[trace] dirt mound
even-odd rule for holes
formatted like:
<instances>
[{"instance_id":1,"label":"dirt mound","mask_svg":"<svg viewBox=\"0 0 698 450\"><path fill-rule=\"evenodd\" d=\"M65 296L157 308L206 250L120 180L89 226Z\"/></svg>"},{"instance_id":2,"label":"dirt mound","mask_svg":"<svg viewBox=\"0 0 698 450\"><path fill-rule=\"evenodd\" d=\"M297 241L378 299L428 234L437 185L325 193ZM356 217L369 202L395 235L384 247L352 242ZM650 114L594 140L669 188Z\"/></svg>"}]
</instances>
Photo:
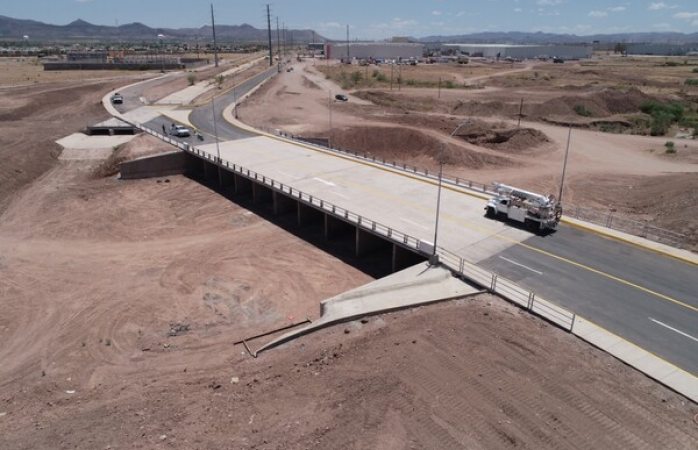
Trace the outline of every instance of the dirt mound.
<instances>
[{"instance_id":1,"label":"dirt mound","mask_svg":"<svg viewBox=\"0 0 698 450\"><path fill-rule=\"evenodd\" d=\"M436 138L432 137L427 134L413 129L398 127L350 127L332 131L332 140L333 146L359 152L364 152L369 155L389 161L412 165L422 168L433 168L437 166L438 157L442 143ZM447 145L443 152L444 164L470 168L482 168L486 166L504 166L511 165L511 161L506 158L479 152L452 145Z\"/></svg>"},{"instance_id":2,"label":"dirt mound","mask_svg":"<svg viewBox=\"0 0 698 450\"><path fill-rule=\"evenodd\" d=\"M550 141L544 133L538 130L529 128L512 128L505 124L490 124L478 121L473 121L468 125L461 127L456 135L460 137L472 144L510 153L525 153L530 152L539 148Z\"/></svg>"},{"instance_id":3,"label":"dirt mound","mask_svg":"<svg viewBox=\"0 0 698 450\"><path fill-rule=\"evenodd\" d=\"M591 206L596 205L606 210L614 209L621 215L638 220L647 220L649 224L686 235L687 248L694 250L698 249L698 191L698 174L687 173L657 176L653 177L641 176L587 176L582 179L574 179L570 186L570 193L574 203Z\"/></svg>"},{"instance_id":4,"label":"dirt mound","mask_svg":"<svg viewBox=\"0 0 698 450\"><path fill-rule=\"evenodd\" d=\"M564 96L549 100L534 106L530 115L536 118L555 116L571 116L606 117L618 114L625 114L636 113L640 111L640 106L645 102L654 98L635 88L625 91L614 89L608 89L585 96Z\"/></svg>"},{"instance_id":5,"label":"dirt mound","mask_svg":"<svg viewBox=\"0 0 698 450\"><path fill-rule=\"evenodd\" d=\"M121 163L143 157L173 151L175 148L154 137L147 134L141 134L127 143L120 146L104 161L94 170L93 175L97 178L109 177L117 174Z\"/></svg>"}]
</instances>

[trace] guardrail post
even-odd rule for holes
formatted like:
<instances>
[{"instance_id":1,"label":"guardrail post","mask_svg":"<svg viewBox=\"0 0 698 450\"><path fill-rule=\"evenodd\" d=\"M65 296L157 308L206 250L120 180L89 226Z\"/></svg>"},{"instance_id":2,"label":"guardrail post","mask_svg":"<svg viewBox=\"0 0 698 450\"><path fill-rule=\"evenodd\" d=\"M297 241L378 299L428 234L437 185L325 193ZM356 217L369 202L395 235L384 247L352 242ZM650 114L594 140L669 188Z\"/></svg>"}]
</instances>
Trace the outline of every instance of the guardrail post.
<instances>
[{"instance_id":1,"label":"guardrail post","mask_svg":"<svg viewBox=\"0 0 698 450\"><path fill-rule=\"evenodd\" d=\"M529 292L529 295L527 304L527 308L530 312L532 310L535 299L535 295L533 292Z\"/></svg>"},{"instance_id":2,"label":"guardrail post","mask_svg":"<svg viewBox=\"0 0 698 450\"><path fill-rule=\"evenodd\" d=\"M570 327L569 331L572 332L573 330L576 319L576 314L573 314L572 319L570 326Z\"/></svg>"},{"instance_id":3,"label":"guardrail post","mask_svg":"<svg viewBox=\"0 0 698 450\"><path fill-rule=\"evenodd\" d=\"M491 285L491 291L494 292L495 292L497 279L497 275L496 274L492 274Z\"/></svg>"}]
</instances>

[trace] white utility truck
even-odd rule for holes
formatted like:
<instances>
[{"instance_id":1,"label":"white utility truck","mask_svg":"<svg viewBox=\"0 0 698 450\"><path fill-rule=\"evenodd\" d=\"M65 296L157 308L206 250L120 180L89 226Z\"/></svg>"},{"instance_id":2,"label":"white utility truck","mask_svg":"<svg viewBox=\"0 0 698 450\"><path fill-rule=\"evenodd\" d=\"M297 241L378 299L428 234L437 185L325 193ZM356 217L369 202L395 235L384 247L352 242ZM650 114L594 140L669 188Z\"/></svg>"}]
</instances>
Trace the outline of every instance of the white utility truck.
<instances>
[{"instance_id":1,"label":"white utility truck","mask_svg":"<svg viewBox=\"0 0 698 450\"><path fill-rule=\"evenodd\" d=\"M496 195L488 201L486 208L486 216L490 218L504 218L525 224L530 229L541 232L556 228L562 215L562 208L553 195L546 196L498 183L494 183Z\"/></svg>"}]
</instances>

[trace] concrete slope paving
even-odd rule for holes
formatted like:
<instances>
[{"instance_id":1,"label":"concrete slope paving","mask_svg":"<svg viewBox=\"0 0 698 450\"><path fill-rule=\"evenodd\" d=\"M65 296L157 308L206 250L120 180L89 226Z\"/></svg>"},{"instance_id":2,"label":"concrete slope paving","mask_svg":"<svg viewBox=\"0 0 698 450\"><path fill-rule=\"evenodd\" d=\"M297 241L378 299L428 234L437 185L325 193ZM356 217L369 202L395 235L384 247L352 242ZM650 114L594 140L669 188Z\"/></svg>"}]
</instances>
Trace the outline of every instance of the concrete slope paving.
<instances>
[{"instance_id":1,"label":"concrete slope paving","mask_svg":"<svg viewBox=\"0 0 698 450\"><path fill-rule=\"evenodd\" d=\"M425 262L349 291L322 302L320 319L308 325L284 334L261 347L255 354L330 325L355 319L374 314L423 305L440 301L460 298L479 293L480 290L452 276L450 271L437 266L430 266Z\"/></svg>"}]
</instances>

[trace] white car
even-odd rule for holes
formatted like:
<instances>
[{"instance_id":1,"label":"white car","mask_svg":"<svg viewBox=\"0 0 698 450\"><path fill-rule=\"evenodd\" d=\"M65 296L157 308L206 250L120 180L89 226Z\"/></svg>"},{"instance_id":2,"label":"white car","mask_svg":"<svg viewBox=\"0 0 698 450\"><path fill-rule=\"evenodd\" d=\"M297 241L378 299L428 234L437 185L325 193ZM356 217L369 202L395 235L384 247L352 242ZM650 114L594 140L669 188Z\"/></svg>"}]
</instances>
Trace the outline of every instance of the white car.
<instances>
[{"instance_id":1,"label":"white car","mask_svg":"<svg viewBox=\"0 0 698 450\"><path fill-rule=\"evenodd\" d=\"M187 137L191 136L191 131L187 128L181 125L175 125L170 128L170 132L169 134L174 136L181 137Z\"/></svg>"}]
</instances>

